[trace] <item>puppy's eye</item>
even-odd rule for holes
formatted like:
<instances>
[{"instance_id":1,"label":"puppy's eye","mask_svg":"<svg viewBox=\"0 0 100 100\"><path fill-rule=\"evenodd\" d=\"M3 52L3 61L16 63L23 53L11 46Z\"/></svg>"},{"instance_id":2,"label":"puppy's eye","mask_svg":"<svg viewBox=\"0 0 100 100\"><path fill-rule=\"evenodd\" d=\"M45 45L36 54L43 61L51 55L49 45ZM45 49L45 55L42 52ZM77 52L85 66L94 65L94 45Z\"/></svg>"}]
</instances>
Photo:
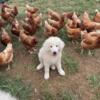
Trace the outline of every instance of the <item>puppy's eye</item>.
<instances>
[{"instance_id":1,"label":"puppy's eye","mask_svg":"<svg viewBox=\"0 0 100 100\"><path fill-rule=\"evenodd\" d=\"M55 46L58 47L58 45Z\"/></svg>"},{"instance_id":2,"label":"puppy's eye","mask_svg":"<svg viewBox=\"0 0 100 100\"><path fill-rule=\"evenodd\" d=\"M52 45L49 47L52 48Z\"/></svg>"}]
</instances>

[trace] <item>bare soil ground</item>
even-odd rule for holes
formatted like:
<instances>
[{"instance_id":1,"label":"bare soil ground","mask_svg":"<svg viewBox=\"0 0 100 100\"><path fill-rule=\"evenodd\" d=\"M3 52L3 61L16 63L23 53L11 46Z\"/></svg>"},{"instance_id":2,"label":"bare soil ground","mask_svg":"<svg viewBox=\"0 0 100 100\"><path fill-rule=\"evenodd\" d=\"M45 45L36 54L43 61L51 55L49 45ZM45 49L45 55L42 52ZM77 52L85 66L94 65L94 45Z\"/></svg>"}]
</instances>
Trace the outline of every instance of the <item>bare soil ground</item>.
<instances>
[{"instance_id":1,"label":"bare soil ground","mask_svg":"<svg viewBox=\"0 0 100 100\"><path fill-rule=\"evenodd\" d=\"M68 53L68 54L78 62L79 62L79 67L78 72L77 72L73 74L69 74L67 71L67 65L65 66L63 66L66 72L66 76L64 77L59 76L57 72L58 71L51 71L50 74L50 79L47 81L46 82L43 78L43 70L39 71L34 70L33 72L28 66L30 63L31 65L34 59L32 57L28 56L28 54L24 55L23 56L22 51L20 51L20 50L16 52L17 61L18 59L17 67L15 67L8 72L11 76L15 76L17 75L21 76L21 77L25 83L31 83L34 90L32 100L36 100L41 99L42 96L45 91L49 91L51 93L56 95L57 97L57 94L61 94L59 93L68 90L66 91L71 91L78 96L78 100L92 100L94 98L95 94L95 90L94 90L90 87L89 83L90 82L86 79L93 74L100 73L100 55L100 50L97 50L95 54L95 56L82 56L80 55L75 51L73 46L66 46L64 50L64 52ZM35 54L36 56L36 60L37 58L37 54ZM35 69L34 66L33 68Z\"/></svg>"}]
</instances>

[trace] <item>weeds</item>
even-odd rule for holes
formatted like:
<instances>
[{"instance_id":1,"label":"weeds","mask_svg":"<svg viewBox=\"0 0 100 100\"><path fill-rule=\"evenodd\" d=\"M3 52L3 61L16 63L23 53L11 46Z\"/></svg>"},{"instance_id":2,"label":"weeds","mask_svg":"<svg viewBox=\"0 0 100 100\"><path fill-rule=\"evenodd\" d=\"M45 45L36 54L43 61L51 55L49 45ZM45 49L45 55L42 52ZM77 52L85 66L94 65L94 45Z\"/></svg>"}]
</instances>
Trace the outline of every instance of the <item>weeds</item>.
<instances>
[{"instance_id":1,"label":"weeds","mask_svg":"<svg viewBox=\"0 0 100 100\"><path fill-rule=\"evenodd\" d=\"M79 67L79 65L77 61L71 57L66 53L64 53L63 56L63 63L64 67L66 67L68 72L70 73L74 73L78 71Z\"/></svg>"},{"instance_id":2,"label":"weeds","mask_svg":"<svg viewBox=\"0 0 100 100\"><path fill-rule=\"evenodd\" d=\"M96 88L100 88L100 76L98 75L91 75L88 79L90 84L92 87L98 89Z\"/></svg>"},{"instance_id":3,"label":"weeds","mask_svg":"<svg viewBox=\"0 0 100 100\"><path fill-rule=\"evenodd\" d=\"M7 75L5 75L1 73L0 74L0 89L4 90L11 93L13 95L19 98L19 100L30 100L30 98L32 94L30 93L32 93L32 89L30 85L29 83L29 85L25 85L21 80L20 78L11 78Z\"/></svg>"}]
</instances>

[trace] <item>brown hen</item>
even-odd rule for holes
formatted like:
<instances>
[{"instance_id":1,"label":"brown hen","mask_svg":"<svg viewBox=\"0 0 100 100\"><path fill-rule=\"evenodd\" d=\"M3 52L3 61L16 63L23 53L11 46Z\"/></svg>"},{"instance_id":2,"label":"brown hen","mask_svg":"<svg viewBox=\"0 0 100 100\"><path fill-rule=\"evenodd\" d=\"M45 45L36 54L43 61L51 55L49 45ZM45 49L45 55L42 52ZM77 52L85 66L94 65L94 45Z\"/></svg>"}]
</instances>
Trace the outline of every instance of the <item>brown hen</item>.
<instances>
[{"instance_id":1,"label":"brown hen","mask_svg":"<svg viewBox=\"0 0 100 100\"><path fill-rule=\"evenodd\" d=\"M36 37L34 36L27 35L24 30L21 30L20 34L20 38L22 42L26 48L27 49L30 51L36 46L37 42L38 42Z\"/></svg>"},{"instance_id":2,"label":"brown hen","mask_svg":"<svg viewBox=\"0 0 100 100\"><path fill-rule=\"evenodd\" d=\"M45 23L45 30L44 34L47 36L56 36L58 31L55 27L51 26L46 20Z\"/></svg>"},{"instance_id":3,"label":"brown hen","mask_svg":"<svg viewBox=\"0 0 100 100\"><path fill-rule=\"evenodd\" d=\"M95 22L90 20L89 15L87 12L84 12L82 22L83 20L83 27L89 31L91 31L95 29L100 29L100 23Z\"/></svg>"},{"instance_id":4,"label":"brown hen","mask_svg":"<svg viewBox=\"0 0 100 100\"><path fill-rule=\"evenodd\" d=\"M8 43L6 48L1 52L0 53L0 65L9 64L13 61L13 48L11 43ZM11 65L8 65L8 69L10 66Z\"/></svg>"},{"instance_id":5,"label":"brown hen","mask_svg":"<svg viewBox=\"0 0 100 100\"><path fill-rule=\"evenodd\" d=\"M12 40L8 33L9 32L5 32L7 31L3 28L2 29L1 41L4 45L8 45L7 44L12 42Z\"/></svg>"}]
</instances>

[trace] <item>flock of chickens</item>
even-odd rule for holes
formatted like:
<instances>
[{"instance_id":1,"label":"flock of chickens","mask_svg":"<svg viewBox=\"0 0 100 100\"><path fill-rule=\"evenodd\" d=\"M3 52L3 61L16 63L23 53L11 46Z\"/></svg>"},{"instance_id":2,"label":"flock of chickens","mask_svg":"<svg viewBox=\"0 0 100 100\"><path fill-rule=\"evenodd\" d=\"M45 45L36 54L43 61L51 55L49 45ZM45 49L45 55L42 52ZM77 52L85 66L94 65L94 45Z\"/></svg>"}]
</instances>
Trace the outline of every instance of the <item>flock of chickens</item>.
<instances>
[{"instance_id":1,"label":"flock of chickens","mask_svg":"<svg viewBox=\"0 0 100 100\"><path fill-rule=\"evenodd\" d=\"M42 20L42 15L43 14L39 13L39 9L31 6L27 4L26 7L25 13L25 17L22 21L18 21L16 17L18 14L18 9L16 6L12 7L11 7L7 4L3 4L1 9L0 24L1 38L0 40L2 44L6 45L6 47L0 54L0 65L3 64L8 64L12 62L13 58L13 54L12 39L8 32L5 30L4 26L8 23L10 24L11 28L10 30L12 34L19 38L19 39L31 54L34 49L34 48L38 41L37 37L34 34L39 30L37 29L41 26ZM44 34L46 37L53 36L57 36L60 29L64 28L66 31L67 36L73 40L81 39L81 45L82 49L91 49L100 48L100 13L97 9L96 12L96 13L93 19L92 20L89 18L89 14L86 12L83 13L83 16L81 20L79 17L79 15L74 12L65 12L62 14L59 13L50 9L48 9L48 19L44 21Z\"/></svg>"}]
</instances>

